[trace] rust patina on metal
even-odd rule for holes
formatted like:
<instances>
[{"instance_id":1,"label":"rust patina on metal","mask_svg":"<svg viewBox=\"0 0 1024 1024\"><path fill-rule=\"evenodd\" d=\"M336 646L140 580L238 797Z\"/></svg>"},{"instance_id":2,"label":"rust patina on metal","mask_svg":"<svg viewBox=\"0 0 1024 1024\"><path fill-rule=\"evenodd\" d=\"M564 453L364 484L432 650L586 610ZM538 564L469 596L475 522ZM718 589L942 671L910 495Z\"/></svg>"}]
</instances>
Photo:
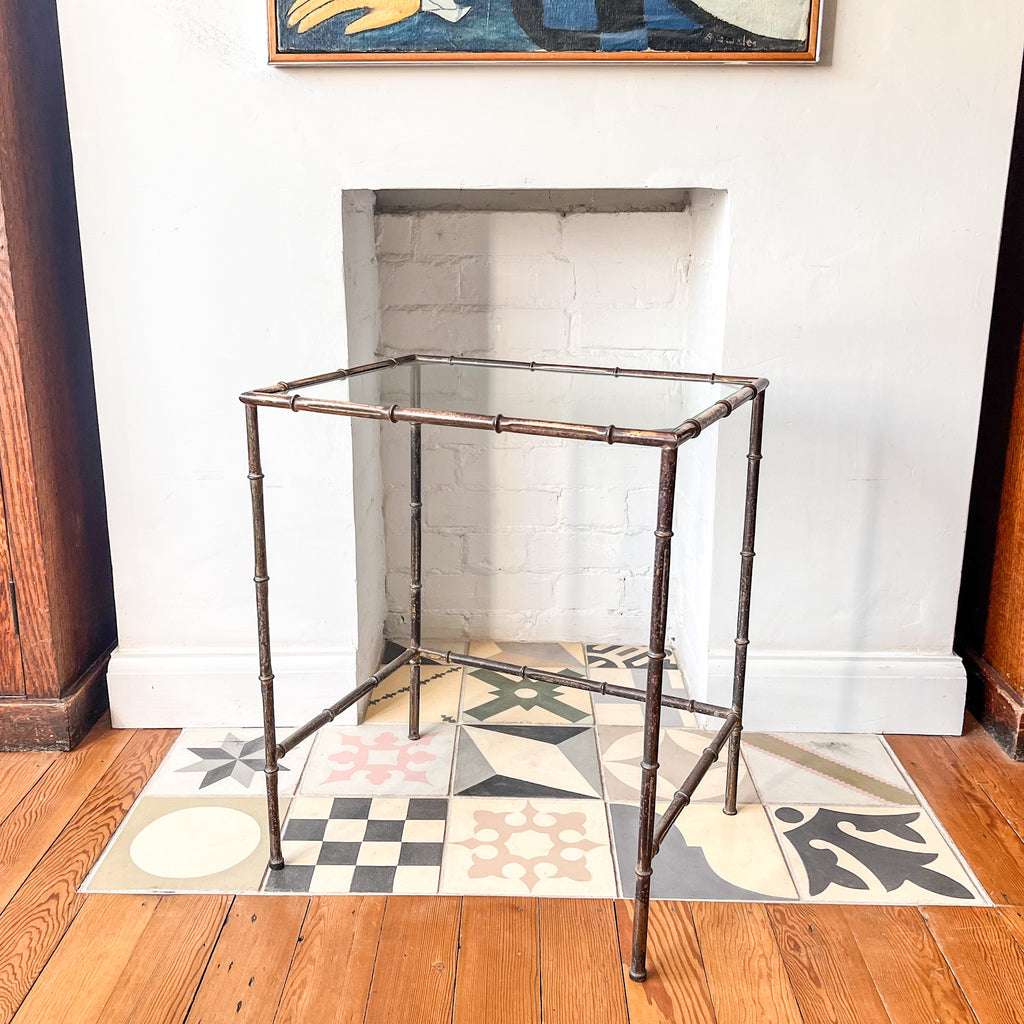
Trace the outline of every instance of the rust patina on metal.
<instances>
[{"instance_id":1,"label":"rust patina on metal","mask_svg":"<svg viewBox=\"0 0 1024 1024\"><path fill-rule=\"evenodd\" d=\"M264 724L271 869L283 868L277 762L289 751L371 692L383 679L407 663L410 669L409 737L420 737L420 665L423 657L643 702L645 710L631 980L645 981L651 865L668 831L728 742L725 813L735 815L744 699L754 543L766 378L416 354L385 360L245 392L239 398L245 406L254 537L257 626ZM565 676L524 666L425 648L421 640L422 598L422 527L421 426L425 424L660 448L660 464L646 689L639 689ZM269 614L267 556L258 419L258 407L410 423L411 643L400 655L282 741L276 740ZM725 707L663 694L670 561L678 448L749 401L751 410L731 707ZM419 365L433 363L547 373L586 374L735 386L735 390L670 430L652 430L420 408ZM665 706L725 720L658 821L655 806L661 707ZM413 368L409 407L304 397L298 390L409 364Z\"/></svg>"}]
</instances>

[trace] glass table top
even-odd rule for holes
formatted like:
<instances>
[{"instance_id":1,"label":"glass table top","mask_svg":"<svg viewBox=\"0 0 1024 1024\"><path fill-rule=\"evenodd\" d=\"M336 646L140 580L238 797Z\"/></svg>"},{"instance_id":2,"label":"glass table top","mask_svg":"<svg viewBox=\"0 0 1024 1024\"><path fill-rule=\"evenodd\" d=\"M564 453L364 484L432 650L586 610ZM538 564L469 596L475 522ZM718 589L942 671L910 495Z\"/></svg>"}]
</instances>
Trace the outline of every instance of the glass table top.
<instances>
[{"instance_id":1,"label":"glass table top","mask_svg":"<svg viewBox=\"0 0 1024 1024\"><path fill-rule=\"evenodd\" d=\"M743 387L744 378L721 381L679 379L674 376L637 376L580 370L532 368L529 363L519 366L419 360L386 365L348 377L322 382L301 382L277 394L343 403L428 410L560 423L608 426L637 430L674 431L689 418Z\"/></svg>"}]
</instances>

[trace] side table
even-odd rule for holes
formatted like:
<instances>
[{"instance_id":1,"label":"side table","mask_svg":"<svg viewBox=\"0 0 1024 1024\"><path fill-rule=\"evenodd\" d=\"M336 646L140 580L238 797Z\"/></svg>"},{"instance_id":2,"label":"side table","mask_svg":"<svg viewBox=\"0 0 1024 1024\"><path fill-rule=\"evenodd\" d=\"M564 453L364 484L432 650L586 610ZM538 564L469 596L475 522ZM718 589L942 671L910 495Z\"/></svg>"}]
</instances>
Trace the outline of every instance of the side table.
<instances>
[{"instance_id":1,"label":"side table","mask_svg":"<svg viewBox=\"0 0 1024 1024\"><path fill-rule=\"evenodd\" d=\"M643 702L645 709L631 979L645 980L649 898L653 859L670 828L728 741L725 814L735 814L743 710L754 539L766 378L555 364L416 354L386 360L245 392L239 398L245 404L255 552L255 575L261 690L263 703L271 869L283 868L277 779L279 758L372 691L387 676L408 663L410 675L409 737L419 737L420 665L423 657ZM423 424L655 448L660 454L646 689L603 683L422 646L422 528L421 429ZM399 656L282 741L277 743L269 624L267 556L257 409L264 407L410 424L410 510L411 534L410 609L411 641ZM678 448L747 403L751 405L732 699L728 707L663 694L663 671ZM655 812L661 707L665 706L724 720L658 821ZM491 411L500 408L516 408L520 417Z\"/></svg>"}]
</instances>

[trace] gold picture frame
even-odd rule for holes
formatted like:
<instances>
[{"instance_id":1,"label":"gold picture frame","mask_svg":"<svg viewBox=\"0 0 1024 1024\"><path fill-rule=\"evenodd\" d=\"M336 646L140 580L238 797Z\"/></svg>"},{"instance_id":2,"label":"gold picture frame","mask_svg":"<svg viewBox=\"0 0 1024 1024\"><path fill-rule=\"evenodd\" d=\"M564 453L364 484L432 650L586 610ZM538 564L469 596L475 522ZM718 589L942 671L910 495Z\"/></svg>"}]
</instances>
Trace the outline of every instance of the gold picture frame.
<instances>
[{"instance_id":1,"label":"gold picture frame","mask_svg":"<svg viewBox=\"0 0 1024 1024\"><path fill-rule=\"evenodd\" d=\"M815 62L818 58L822 0L605 0L268 0L269 63L280 65L376 63L681 61L686 62Z\"/></svg>"}]
</instances>

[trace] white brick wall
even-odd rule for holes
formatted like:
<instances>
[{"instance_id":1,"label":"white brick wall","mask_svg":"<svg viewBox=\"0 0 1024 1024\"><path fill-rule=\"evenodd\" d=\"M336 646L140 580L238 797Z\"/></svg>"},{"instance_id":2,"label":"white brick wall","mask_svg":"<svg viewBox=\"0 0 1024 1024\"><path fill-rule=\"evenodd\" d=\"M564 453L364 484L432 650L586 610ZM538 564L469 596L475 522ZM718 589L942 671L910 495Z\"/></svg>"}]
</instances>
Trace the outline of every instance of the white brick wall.
<instances>
[{"instance_id":1,"label":"white brick wall","mask_svg":"<svg viewBox=\"0 0 1024 1024\"><path fill-rule=\"evenodd\" d=\"M707 358L721 338L708 338L708 326L719 322L721 311L703 308L714 289L691 281L709 242L693 238L704 222L687 212L588 213L471 211L384 213L375 216L379 267L381 348L388 355L419 351L572 362L718 370ZM424 427L424 629L437 637L647 640L658 460L656 451ZM384 430L382 447L387 559L388 628L394 636L407 632L408 580L408 450L405 430Z\"/></svg>"}]
</instances>

